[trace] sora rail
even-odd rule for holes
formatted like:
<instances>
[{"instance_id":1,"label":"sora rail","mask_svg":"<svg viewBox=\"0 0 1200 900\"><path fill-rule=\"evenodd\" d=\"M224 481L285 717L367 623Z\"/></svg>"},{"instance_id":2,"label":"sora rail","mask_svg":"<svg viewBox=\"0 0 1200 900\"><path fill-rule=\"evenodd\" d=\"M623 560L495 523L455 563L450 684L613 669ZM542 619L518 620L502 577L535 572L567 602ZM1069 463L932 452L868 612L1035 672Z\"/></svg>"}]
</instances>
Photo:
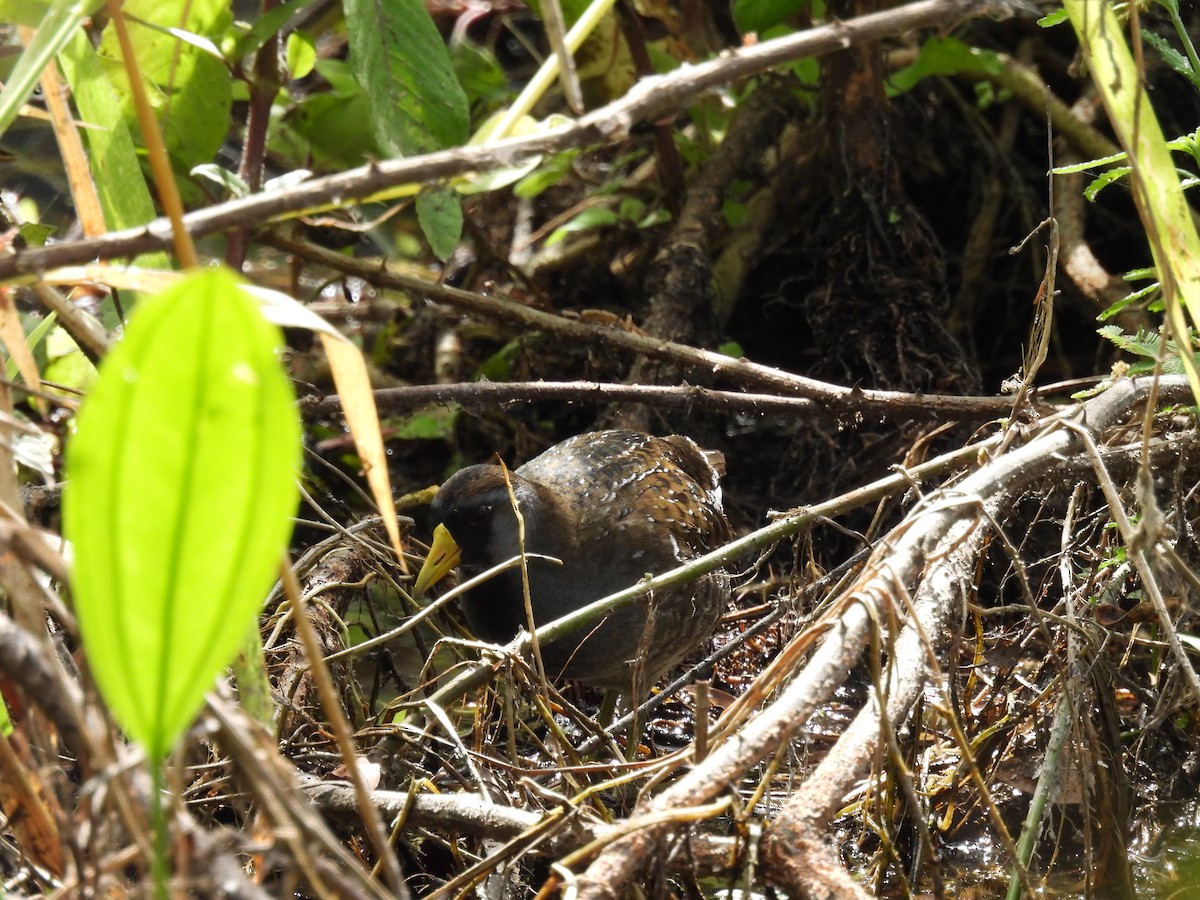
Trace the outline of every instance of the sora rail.
<instances>
[{"instance_id":1,"label":"sora rail","mask_svg":"<svg viewBox=\"0 0 1200 900\"><path fill-rule=\"evenodd\" d=\"M535 624L542 625L637 582L648 573L659 574L723 545L732 535L721 505L718 470L691 439L676 435L660 438L621 429L582 434L558 444L508 474L524 521L526 553L552 557L563 564L536 558L527 559L530 597ZM548 675L628 691L635 669L643 666L644 684L650 684L710 636L729 598L729 576L717 569L685 585L654 593L589 626L540 648ZM418 594L452 568L461 548L461 574L468 578L519 554L518 526L501 465L474 465L457 472L441 487L432 505L432 516L440 524L414 592ZM462 602L470 626L481 639L497 643L509 642L526 623L520 569L510 569L471 590ZM644 643L645 658L637 658Z\"/></svg>"}]
</instances>

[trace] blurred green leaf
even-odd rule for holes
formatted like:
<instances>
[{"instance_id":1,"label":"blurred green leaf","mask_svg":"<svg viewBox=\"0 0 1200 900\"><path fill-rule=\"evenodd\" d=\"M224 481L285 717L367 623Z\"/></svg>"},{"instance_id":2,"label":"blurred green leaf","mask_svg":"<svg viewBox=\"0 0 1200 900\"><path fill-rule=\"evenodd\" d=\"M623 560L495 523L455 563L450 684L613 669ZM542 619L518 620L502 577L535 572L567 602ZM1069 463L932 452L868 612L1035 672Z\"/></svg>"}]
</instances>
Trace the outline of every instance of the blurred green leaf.
<instances>
[{"instance_id":1,"label":"blurred green leaf","mask_svg":"<svg viewBox=\"0 0 1200 900\"><path fill-rule=\"evenodd\" d=\"M429 241L431 249L438 258L443 261L447 260L457 245L462 235L463 217L459 195L449 187L422 191L416 198L416 210L422 231Z\"/></svg>"},{"instance_id":2,"label":"blurred green leaf","mask_svg":"<svg viewBox=\"0 0 1200 900\"><path fill-rule=\"evenodd\" d=\"M33 222L26 222L19 227L18 232L19 236L30 246L44 246L48 238L58 230L55 226Z\"/></svg>"},{"instance_id":3,"label":"blurred green leaf","mask_svg":"<svg viewBox=\"0 0 1200 900\"><path fill-rule=\"evenodd\" d=\"M223 61L201 48L215 38L219 39L232 23L228 4L221 0L125 0L121 7L128 18L128 31L134 46L139 73L160 123L163 139L176 166L187 172L196 164L212 161L227 136L231 120L232 78ZM109 78L119 94L126 123L134 133L138 133L137 116L126 70L122 60L115 29L110 23L102 34L99 52L107 67ZM166 29L179 29L203 40L189 40Z\"/></svg>"},{"instance_id":4,"label":"blurred green leaf","mask_svg":"<svg viewBox=\"0 0 1200 900\"><path fill-rule=\"evenodd\" d=\"M578 154L578 150L569 150L552 156L536 169L521 180L514 188L514 194L521 199L531 199L538 196L547 189L559 183L570 174L573 162Z\"/></svg>"},{"instance_id":5,"label":"blurred green leaf","mask_svg":"<svg viewBox=\"0 0 1200 900\"><path fill-rule=\"evenodd\" d=\"M451 407L435 407L405 420L394 432L394 438L406 440L443 440L452 437L459 407L456 405Z\"/></svg>"},{"instance_id":6,"label":"blurred green leaf","mask_svg":"<svg viewBox=\"0 0 1200 900\"><path fill-rule=\"evenodd\" d=\"M0 134L4 133L16 118L21 107L32 95L46 67L70 40L84 20L103 4L102 0L91 0L86 4L71 0L55 0L37 20L25 23L38 28L33 40L21 55L0 92ZM0 7L0 22L20 22L37 14L38 9L27 3L6 0Z\"/></svg>"},{"instance_id":7,"label":"blurred green leaf","mask_svg":"<svg viewBox=\"0 0 1200 900\"><path fill-rule=\"evenodd\" d=\"M236 173L215 163L207 163L193 167L190 173L193 177L206 179L221 187L227 196L235 198L244 198L250 193L247 183Z\"/></svg>"},{"instance_id":8,"label":"blurred green leaf","mask_svg":"<svg viewBox=\"0 0 1200 900\"><path fill-rule=\"evenodd\" d=\"M793 15L810 6L810 0L736 0L733 7L733 15L735 24L741 33L755 33L761 35L771 27L782 24Z\"/></svg>"},{"instance_id":9,"label":"blurred green leaf","mask_svg":"<svg viewBox=\"0 0 1200 900\"><path fill-rule=\"evenodd\" d=\"M83 129L93 161L92 171L107 227L116 230L142 225L154 219L156 211L139 162L133 137L126 120L121 98L87 36L80 30L60 58L81 117L95 127ZM169 267L165 254L155 254L141 262L154 267Z\"/></svg>"},{"instance_id":10,"label":"blurred green leaf","mask_svg":"<svg viewBox=\"0 0 1200 900\"><path fill-rule=\"evenodd\" d=\"M299 30L289 33L286 42L286 64L288 76L292 79L300 79L305 77L313 70L316 60L316 49L313 37L306 32Z\"/></svg>"},{"instance_id":11,"label":"blurred green leaf","mask_svg":"<svg viewBox=\"0 0 1200 900\"><path fill-rule=\"evenodd\" d=\"M258 14L248 29L234 40L231 47L225 50L231 59L236 60L256 51L265 44L267 40L279 32L284 23L308 7L316 5L321 0L289 0Z\"/></svg>"},{"instance_id":12,"label":"blurred green leaf","mask_svg":"<svg viewBox=\"0 0 1200 900\"><path fill-rule=\"evenodd\" d=\"M70 390L86 392L96 380L97 374L96 368L71 337L63 328L56 325L51 328L45 339L47 361L42 370L43 380L59 385Z\"/></svg>"},{"instance_id":13,"label":"blurred green leaf","mask_svg":"<svg viewBox=\"0 0 1200 900\"><path fill-rule=\"evenodd\" d=\"M564 240L569 234L612 225L621 220L618 214L611 209L606 207L595 206L587 208L566 223L555 230L546 240L546 246L550 247Z\"/></svg>"},{"instance_id":14,"label":"blurred green leaf","mask_svg":"<svg viewBox=\"0 0 1200 900\"><path fill-rule=\"evenodd\" d=\"M372 114L365 92L354 79L348 65L340 60L318 60L315 66L317 73L330 84L330 91L306 95L284 118L280 128L273 130L269 140L272 151L291 159L296 166L311 157L317 168L330 165L360 165L368 157L378 157L380 152L371 129L362 127Z\"/></svg>"},{"instance_id":15,"label":"blurred green leaf","mask_svg":"<svg viewBox=\"0 0 1200 900\"><path fill-rule=\"evenodd\" d=\"M510 379L512 372L512 362L516 355L527 343L527 339L523 336L510 341L490 357L479 367L478 376L491 381L504 381Z\"/></svg>"},{"instance_id":16,"label":"blurred green leaf","mask_svg":"<svg viewBox=\"0 0 1200 900\"><path fill-rule=\"evenodd\" d=\"M634 222L638 221L645 213L645 202L635 197L625 197L620 200L618 208L618 215L623 219Z\"/></svg>"},{"instance_id":17,"label":"blurred green leaf","mask_svg":"<svg viewBox=\"0 0 1200 900\"><path fill-rule=\"evenodd\" d=\"M961 74L965 72L974 72L996 75L1000 74L1002 66L995 53L973 48L954 38L932 37L923 44L917 58L909 65L895 72L888 80L889 90L892 94L906 93L927 77Z\"/></svg>"},{"instance_id":18,"label":"blurred green leaf","mask_svg":"<svg viewBox=\"0 0 1200 900\"><path fill-rule=\"evenodd\" d=\"M64 493L64 532L74 545L73 593L85 650L103 697L129 735L143 744L152 760L161 761L195 715L214 680L231 659L252 624L285 549L296 507L300 428L291 387L278 362L280 331L265 320L256 301L223 269L198 272L139 305L122 340L103 362L100 378L83 405L67 452L68 485Z\"/></svg>"}]
</instances>

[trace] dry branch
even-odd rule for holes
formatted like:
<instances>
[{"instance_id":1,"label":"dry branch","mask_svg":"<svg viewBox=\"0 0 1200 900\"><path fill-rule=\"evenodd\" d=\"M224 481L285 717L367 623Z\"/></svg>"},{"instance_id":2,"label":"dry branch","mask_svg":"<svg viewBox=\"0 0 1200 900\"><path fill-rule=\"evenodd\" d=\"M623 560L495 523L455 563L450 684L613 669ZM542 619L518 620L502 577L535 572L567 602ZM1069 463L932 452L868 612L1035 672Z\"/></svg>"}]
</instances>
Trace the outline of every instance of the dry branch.
<instances>
[{"instance_id":1,"label":"dry branch","mask_svg":"<svg viewBox=\"0 0 1200 900\"><path fill-rule=\"evenodd\" d=\"M458 310L516 324L531 330L540 330L566 340L616 349L662 361L745 387L775 391L784 396L805 397L820 403L827 414L891 417L935 414L940 418L985 419L1011 414L1012 400L1000 397L922 394L848 387L793 374L783 370L667 341L617 327L599 325L544 312L512 301L427 282L397 272L383 260L356 260L306 242L276 236L272 241L276 246L298 254L307 260L379 285L450 303Z\"/></svg>"}]
</instances>

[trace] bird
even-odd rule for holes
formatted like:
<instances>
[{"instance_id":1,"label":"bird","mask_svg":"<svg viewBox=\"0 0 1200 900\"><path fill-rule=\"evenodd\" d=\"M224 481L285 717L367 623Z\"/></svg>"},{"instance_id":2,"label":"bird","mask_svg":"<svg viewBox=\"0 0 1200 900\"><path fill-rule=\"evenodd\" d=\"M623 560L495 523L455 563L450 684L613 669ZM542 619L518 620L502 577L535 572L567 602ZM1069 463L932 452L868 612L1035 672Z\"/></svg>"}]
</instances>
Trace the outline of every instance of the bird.
<instances>
[{"instance_id":1,"label":"bird","mask_svg":"<svg viewBox=\"0 0 1200 900\"><path fill-rule=\"evenodd\" d=\"M437 523L433 543L413 589L419 597L457 563L462 577L471 577L519 555L519 528L512 502L514 496L523 520L530 603L534 624L541 626L601 598L631 586L649 574L660 574L725 545L733 534L723 509L719 482L724 466L720 453L705 453L692 439L679 435L659 437L628 430L605 430L568 437L511 472L498 464L473 465L456 472L440 487L431 505L431 518ZM640 671L641 684L651 684L710 637L730 597L730 575L719 567L686 584L660 590L540 648L547 676L627 692ZM482 640L504 644L528 626L520 568L511 568L469 590L462 602L469 628Z\"/></svg>"}]
</instances>

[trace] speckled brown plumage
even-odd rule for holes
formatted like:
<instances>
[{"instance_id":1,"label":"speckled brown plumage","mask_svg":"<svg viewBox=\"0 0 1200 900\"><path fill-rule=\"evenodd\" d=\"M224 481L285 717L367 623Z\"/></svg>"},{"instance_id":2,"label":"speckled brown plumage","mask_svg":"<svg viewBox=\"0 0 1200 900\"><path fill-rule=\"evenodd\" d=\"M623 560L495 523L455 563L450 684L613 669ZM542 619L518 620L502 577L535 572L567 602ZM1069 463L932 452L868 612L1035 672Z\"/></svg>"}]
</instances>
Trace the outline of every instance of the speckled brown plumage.
<instances>
[{"instance_id":1,"label":"speckled brown plumage","mask_svg":"<svg viewBox=\"0 0 1200 900\"><path fill-rule=\"evenodd\" d=\"M629 431L612 430L583 434L561 442L509 474L525 523L525 551L560 558L564 565L529 559L530 596L535 622L541 625L636 582L648 573L659 574L723 545L731 535L721 504L717 471L693 441L680 435L660 438ZM727 572L719 569L681 587L654 594L649 603L636 601L598 626L541 648L548 674L606 687L628 688L648 618L652 627L643 671L649 684L710 636L730 594ZM476 465L454 474L439 491L431 510L462 549L461 570L467 577L513 557L518 552L517 525L500 465ZM468 621L478 636L491 642L508 642L525 623L520 573L512 569L470 592L463 602Z\"/></svg>"}]
</instances>

